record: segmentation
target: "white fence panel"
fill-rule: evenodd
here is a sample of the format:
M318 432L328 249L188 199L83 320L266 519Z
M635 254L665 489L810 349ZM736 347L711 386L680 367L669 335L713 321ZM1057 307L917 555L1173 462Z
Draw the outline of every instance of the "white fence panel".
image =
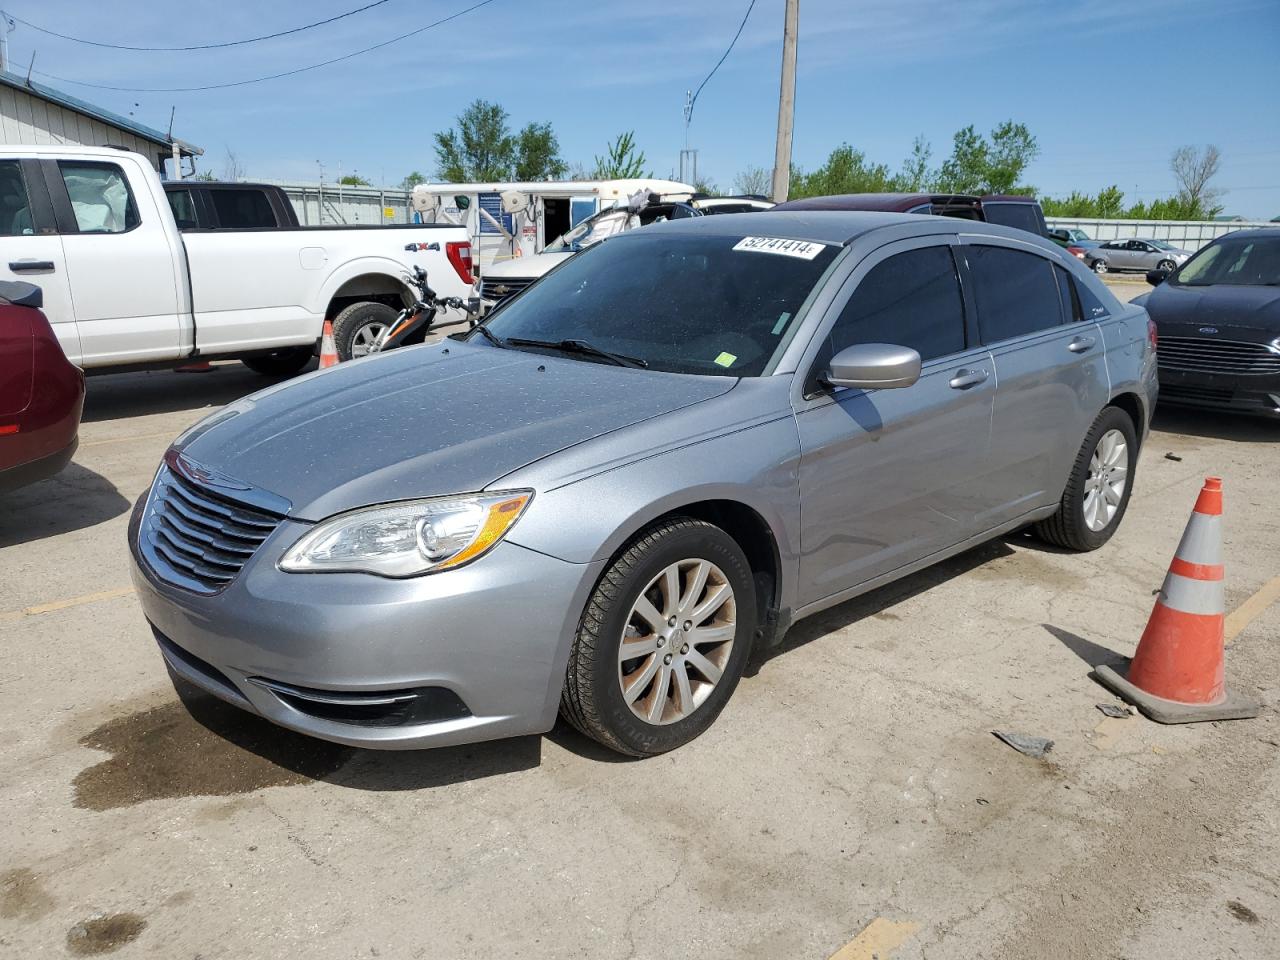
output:
M326 183L322 184L281 181L259 181L277 184L285 191L293 205L302 224L309 225L403 224L413 222L409 191L397 189L385 189L374 187L356 187Z
M1197 250L1219 237L1236 230L1277 226L1267 221L1177 221L1049 217L1046 221L1050 227L1082 229L1092 239L1102 241L1136 237L1163 240L1175 246L1191 251Z

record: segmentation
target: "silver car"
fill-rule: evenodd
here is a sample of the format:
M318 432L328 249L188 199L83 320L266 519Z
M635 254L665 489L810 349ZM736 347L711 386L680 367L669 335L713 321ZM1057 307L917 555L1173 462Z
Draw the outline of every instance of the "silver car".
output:
M1132 238L1108 241L1086 251L1084 260L1094 272L1101 274L1119 270L1145 271L1161 269L1171 272L1191 257L1191 252L1173 246L1164 241L1144 238Z
M689 219L619 235L579 255L509 301L467 336L344 364L234 402L177 438L132 516L129 537L141 606L172 674L287 728L359 747L426 747L548 731L560 712L584 733L627 755L654 755L684 744L710 726L731 696L751 652L778 643L793 622L1024 526L1058 547L1089 551L1107 542L1124 515L1156 391L1154 341L1145 311L1119 302L1073 256L1023 231L967 221L874 213L761 213Z

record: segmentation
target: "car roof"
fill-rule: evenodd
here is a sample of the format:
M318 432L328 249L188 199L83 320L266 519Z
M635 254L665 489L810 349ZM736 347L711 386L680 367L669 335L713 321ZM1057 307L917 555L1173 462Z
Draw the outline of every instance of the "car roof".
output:
M675 232L717 236L762 236L829 244L846 245L859 237L876 230L898 227L910 227L913 235L944 234L983 234L1041 245L1055 251L1061 249L1048 241L1024 230L971 220L939 216L867 211L782 210L775 208L770 210L683 219L663 222L621 234L616 239L626 239L633 236L652 236Z

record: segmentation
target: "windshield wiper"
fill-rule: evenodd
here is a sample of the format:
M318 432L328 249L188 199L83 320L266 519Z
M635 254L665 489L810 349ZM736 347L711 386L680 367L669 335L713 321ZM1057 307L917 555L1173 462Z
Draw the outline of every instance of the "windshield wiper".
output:
M565 353L596 357L620 366L644 369L648 367L648 362L642 359L612 352L600 348L580 339L566 339L555 341L510 337L505 342L510 345L536 347L560 351Z
M482 323L477 325L474 329L487 339L493 345L500 348L506 348L507 342L493 333Z

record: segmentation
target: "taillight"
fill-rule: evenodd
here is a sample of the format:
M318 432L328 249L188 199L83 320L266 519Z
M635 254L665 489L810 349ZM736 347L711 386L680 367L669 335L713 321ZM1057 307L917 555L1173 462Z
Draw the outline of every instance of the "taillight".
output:
M1066 248L1068 253L1080 259L1084 259L1085 255L1085 249L1075 246L1069 246Z
M1157 349L1158 337L1158 332L1156 324L1150 317L1148 320L1148 337L1150 345L1153 351Z
M471 244L467 242L447 242L446 247L446 252L449 261L464 284L469 286L474 283Z

